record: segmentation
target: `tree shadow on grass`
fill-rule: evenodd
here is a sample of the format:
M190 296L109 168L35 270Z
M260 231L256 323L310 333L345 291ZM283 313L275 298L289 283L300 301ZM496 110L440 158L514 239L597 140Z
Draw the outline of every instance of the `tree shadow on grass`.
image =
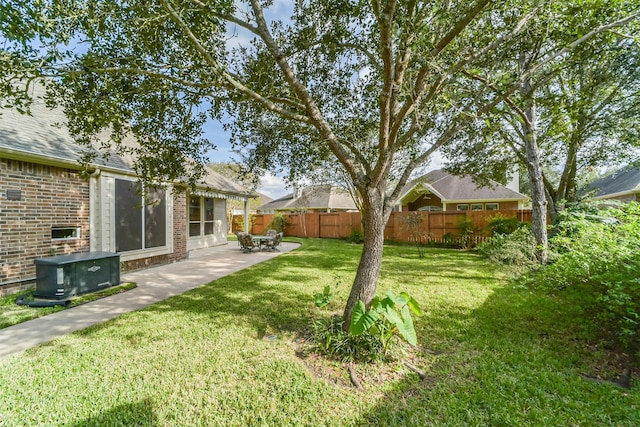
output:
M479 308L471 311L443 309L443 319L434 322L436 331L429 331L430 325L419 325L419 343L425 347L448 345L440 355L421 355L415 363L428 374L424 381L407 368L404 378L396 383L379 399L378 404L359 421L357 425L393 425L414 426L437 425L640 425L640 392L637 385L631 391L587 380L581 375L596 365L600 357L592 353L576 338L579 327L575 322L575 309L552 297L504 286L494 291ZM421 342L420 336L431 335L434 342ZM459 329L461 325L469 325L464 331Z
M312 250L307 252L290 252L240 271L184 293L153 304L139 312L160 313L172 312L208 316L211 320L211 324L245 324L256 330L258 337L264 336L265 331L300 332L307 326L310 319L310 310L314 309L313 294L320 291L327 285L335 283L334 274L341 275L352 274L355 268L353 257L350 253L333 253L322 258L320 264L332 265L325 280L317 277L319 251ZM111 322L90 327L76 333L90 337L96 330L111 327ZM311 287L303 287L299 284L319 283ZM313 266L312 270L307 269L309 265Z
M121 405L111 409L102 411L99 414L70 425L72 426L83 427L89 427L93 426L97 427L110 426L154 426L158 425L158 420L154 413L153 406L151 400L147 399L138 402Z

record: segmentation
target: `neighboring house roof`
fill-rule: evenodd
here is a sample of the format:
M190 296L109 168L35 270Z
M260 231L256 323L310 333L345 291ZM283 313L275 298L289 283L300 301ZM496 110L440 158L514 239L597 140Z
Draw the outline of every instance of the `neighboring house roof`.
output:
M34 99L30 108L31 115L22 114L14 109L0 109L0 155L31 162L79 169L83 147L76 142L65 125L66 118L61 108L51 109L46 106L42 98L44 92L42 87L36 85L32 94ZM207 174L202 180L201 185L213 189L218 192L251 197L253 193L207 167ZM134 174L131 159L114 154L105 157L100 155L92 162L94 166L128 174Z
M302 189L300 197L296 198L293 193L289 194L258 207L259 211L282 210L294 210L303 208L308 209L322 209L357 210L356 204L347 192L337 187L330 185L319 185L306 187Z
M273 198L266 195L260 192L256 192L257 196L263 204L265 204L269 203L274 200Z
M596 191L595 198L604 198L620 196L627 194L638 193L640 192L640 167L629 165L605 177L597 180L590 184L587 189L587 192Z
M480 187L474 183L470 176L459 177L440 170L434 170L418 178L411 181L404 187L399 196L399 203L409 203L414 201L421 195L428 191L438 196L443 203L480 200L485 201L523 201L528 199L527 196L512 190L496 182L491 181L492 187Z

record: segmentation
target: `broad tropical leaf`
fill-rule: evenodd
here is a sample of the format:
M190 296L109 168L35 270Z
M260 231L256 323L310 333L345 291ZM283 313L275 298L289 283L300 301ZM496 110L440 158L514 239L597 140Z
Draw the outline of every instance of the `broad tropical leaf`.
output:
M407 302L407 305L411 311L412 312L417 316L421 316L423 313L419 304L416 300L405 292L401 292L401 296L405 298Z
M367 330L379 319L379 315L375 310L371 310L367 312L364 303L360 300L359 300L353 310L352 315L352 319L350 327L350 333L355 336L360 334Z
M412 345L417 345L417 337L410 312L408 306L404 306L402 310L402 314L403 322L398 328L400 334L406 341Z
M387 306L384 314L386 318L391 324L399 329L403 327L403 321L400 315L395 309L390 306Z

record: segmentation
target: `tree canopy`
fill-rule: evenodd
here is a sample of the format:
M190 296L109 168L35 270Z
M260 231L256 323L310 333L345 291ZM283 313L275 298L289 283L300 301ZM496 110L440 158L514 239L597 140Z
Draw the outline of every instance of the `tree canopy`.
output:
M538 116L538 140L543 166L543 179L552 218L562 208L565 202L575 202L579 196L578 189L593 172L594 168L624 164L638 157L640 124L635 120L640 112L640 63L637 58L640 52L631 35L638 34L638 27L627 28L627 33L611 32L603 33L586 45L578 49L561 66L550 70L539 79L535 94ZM505 104L487 115L486 120L477 122L472 130L444 149L451 162L448 166L454 172L472 174L480 183L489 179L500 180L504 178L506 165L519 163L521 170L526 170L526 153L520 121L515 111ZM603 10L598 19L603 21L607 11ZM576 16L582 24L586 21L582 17Z

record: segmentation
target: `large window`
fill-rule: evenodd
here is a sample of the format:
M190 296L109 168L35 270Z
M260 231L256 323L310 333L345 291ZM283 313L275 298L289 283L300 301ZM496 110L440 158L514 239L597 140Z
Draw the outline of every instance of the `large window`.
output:
M141 183L127 180L115 179L115 229L116 251L121 252L154 248L166 245L166 194L165 190L148 188L144 192Z
M207 235L212 235L214 232L214 202L213 198L204 197L192 195L189 200L189 236L191 237Z

